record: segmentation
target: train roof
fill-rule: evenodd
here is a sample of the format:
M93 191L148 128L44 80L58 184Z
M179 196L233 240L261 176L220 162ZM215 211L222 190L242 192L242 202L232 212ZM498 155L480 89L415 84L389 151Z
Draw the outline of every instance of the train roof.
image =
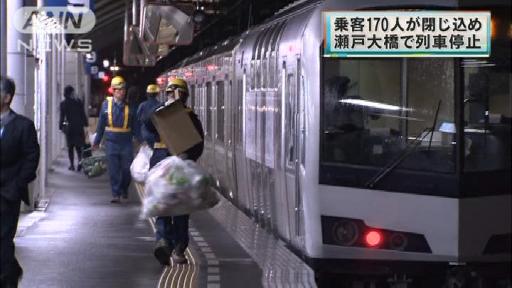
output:
M230 51L243 40L244 37L252 31L257 30L272 24L282 21L287 18L292 17L298 13L316 6L325 1L326 0L298 0L281 9L268 19L263 22L262 24L252 27L240 35L231 37L213 46L208 47L197 53L192 56L188 57L181 61L174 67L168 70L189 65L193 63L196 63L215 55Z
M241 36L234 36L236 37L231 37L213 46L208 47L197 53L192 56L186 58L177 64L176 67L183 67L188 65L194 63L201 61L215 55L230 51L238 44L239 44L241 40Z

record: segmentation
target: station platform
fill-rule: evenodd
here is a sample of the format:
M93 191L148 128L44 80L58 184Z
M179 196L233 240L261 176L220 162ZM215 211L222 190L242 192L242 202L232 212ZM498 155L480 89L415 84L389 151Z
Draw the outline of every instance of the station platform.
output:
M245 215L224 199L214 208L191 215L190 244L186 254L190 264L162 266L153 258L154 236L154 219L140 219L141 199L144 195L142 186L136 184L131 186L129 198L120 204L111 204L110 186L106 175L88 180L81 172L67 171L67 159L60 157L55 164L49 178L48 189L51 193L46 209L21 215L15 240L17 257L24 269L24 275L20 284L21 288L46 287L241 287L315 287L313 271L285 247L284 243L256 225Z

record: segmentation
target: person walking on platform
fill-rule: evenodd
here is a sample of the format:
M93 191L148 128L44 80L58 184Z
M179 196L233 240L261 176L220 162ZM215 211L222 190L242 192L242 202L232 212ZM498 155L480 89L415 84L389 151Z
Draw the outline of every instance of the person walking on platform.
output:
M138 126L135 122L135 110L125 102L126 86L125 80L121 76L117 76L112 79L111 86L113 90L113 97L109 97L102 103L95 137L93 145L93 149L97 149L105 133L105 139L108 167L113 197L110 203L120 203L120 198L128 199L128 189L131 179L130 170L130 166L133 159L133 140L134 138L140 141Z
M60 105L60 115L59 128L66 136L66 140L68 148L68 154L70 165L68 169L72 171L75 169L74 162L74 151L75 149L78 157L78 163L77 170L80 171L81 167L80 163L82 156L82 150L85 145L85 137L84 128L88 126L88 121L84 110L84 106L81 100L75 98L74 96L75 92L73 86L65 86L64 93L65 100L62 101Z
M154 251L154 255L162 265L169 265L171 255L175 263L180 264L184 264L189 262L185 256L185 252L189 242L189 237L188 233L189 225L189 214L169 217L157 217L156 222L156 245ZM171 155L164 143L162 143L159 135L151 120L152 113L143 117L144 125L148 132L153 134L155 143L153 145L154 151L150 161L150 168L155 166L158 162ZM176 78L171 80L166 89L167 100L166 104L176 101L181 101L186 107L186 102L189 95L187 84L183 79ZM200 134L203 140L183 153L176 156L195 161L201 156L204 146L204 132L200 121L198 117L190 108L186 108L195 127ZM153 113L159 107L165 104L161 104L153 109Z
M141 103L138 108L137 113L137 119L140 124L140 130L142 141L151 147L153 147L154 142L155 144L154 134L148 131L143 122L143 119L149 119L150 115L155 109L157 107L161 106L161 102L157 98L160 91L159 87L155 84L151 84L147 86L146 94L147 92L147 100Z
M9 108L15 92L15 84L11 79L0 76L0 161L1 165L0 182L0 206L1 236L0 257L0 287L5 288L17 287L23 271L15 256L14 238L16 233L21 201L29 205L28 184L36 178L36 172L39 162L40 150L34 123L27 118L16 113Z

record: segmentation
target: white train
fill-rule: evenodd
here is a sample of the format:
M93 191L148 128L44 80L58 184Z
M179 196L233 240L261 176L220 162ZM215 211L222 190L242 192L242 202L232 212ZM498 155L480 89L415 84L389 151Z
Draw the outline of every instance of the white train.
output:
M486 1L485 7L475 1L433 0L426 1L406 0L341 0L337 1L297 1L265 22L241 35L198 53L160 76L163 82L170 77L183 77L188 81L191 93L191 105L202 121L206 134L206 147L201 161L218 179L226 198L285 241L321 275L342 273L348 285L356 283L359 275L372 279L395 279L389 283L427 287L510 287L511 199L511 144L510 139L512 108L510 60L510 1ZM483 9L492 11L493 23L492 56L484 59L426 58L322 58L323 32L321 12L325 10L362 10L424 9Z

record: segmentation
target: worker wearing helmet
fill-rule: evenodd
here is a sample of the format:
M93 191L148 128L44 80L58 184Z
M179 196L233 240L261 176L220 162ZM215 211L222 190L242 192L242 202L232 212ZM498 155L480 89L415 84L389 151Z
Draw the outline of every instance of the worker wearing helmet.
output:
M133 159L133 149L132 142L134 137L139 140L138 132L138 125L135 125L135 111L125 102L126 88L126 81L120 76L115 76L110 83L113 90L113 97L109 97L102 103L93 148L97 149L103 137L105 138L107 159L113 198L110 203L120 203L120 198L128 199L128 187L131 181L130 166Z
M156 246L154 250L154 254L158 261L163 265L169 265L171 255L175 263L181 264L188 263L184 253L188 246L189 238L188 233L189 215L179 215L181 216L163 217L157 217L156 222ZM155 142L153 146L154 150L153 154L150 160L150 168L156 165L157 163L170 155L169 151L163 142L161 142L160 137L151 120L150 114L143 118L144 125L149 132L153 134L155 138ZM167 104L177 101L181 101L185 107L189 96L187 84L183 79L176 78L170 81L165 90L167 97ZM195 161L202 155L204 144L204 134L201 122L196 114L190 108L186 108L195 127L200 134L203 140L183 153L179 155L181 158ZM152 110L154 111L165 104L162 104Z
M140 124L141 128L140 132L141 132L142 141L149 145L152 148L155 142L154 134L149 132L143 124L143 119L148 118L155 108L161 105L161 102L157 99L160 92L159 86L155 84L148 85L146 90L147 100L141 103L138 108L137 113L137 120Z

